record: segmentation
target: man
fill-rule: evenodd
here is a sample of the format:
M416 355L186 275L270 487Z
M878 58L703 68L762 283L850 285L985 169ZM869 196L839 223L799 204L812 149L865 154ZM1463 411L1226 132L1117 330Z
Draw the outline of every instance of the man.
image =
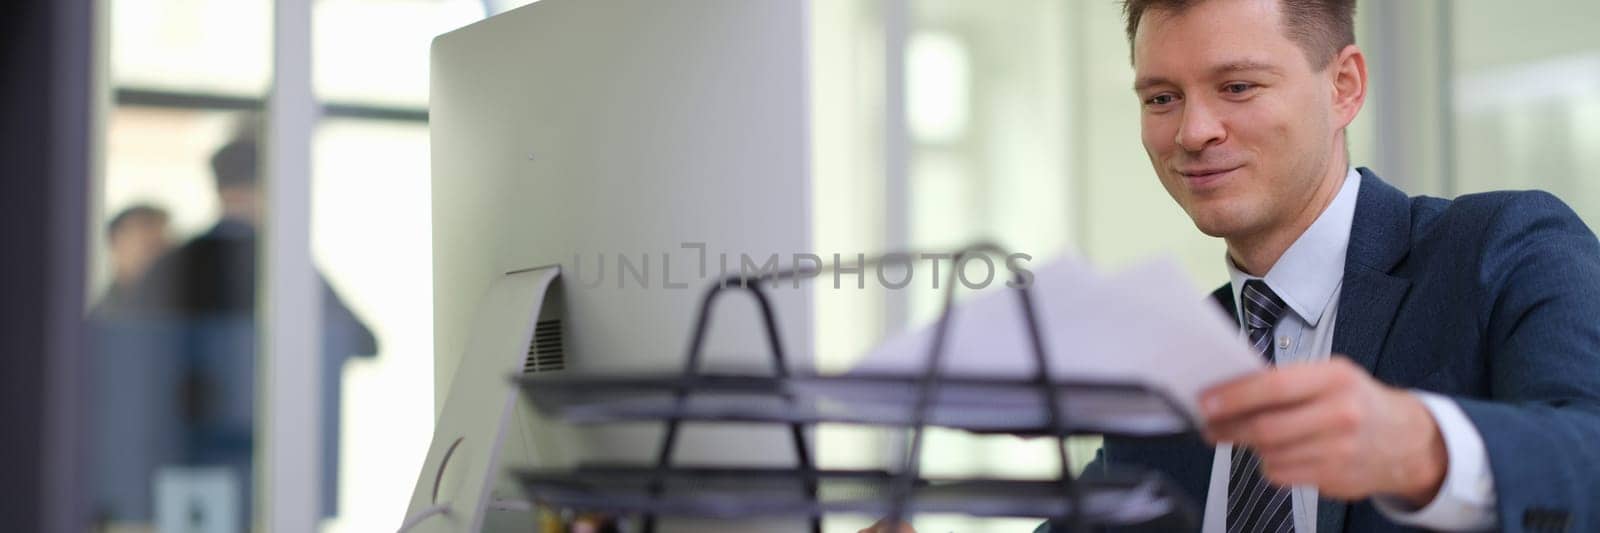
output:
M142 202L120 210L106 225L105 234L112 275L110 284L88 315L86 344L89 348L89 386L93 429L103 435L115 435L117 439L91 438L93 505L95 520L109 527L110 522L142 520L149 521L152 505L152 479L159 466L176 460L176 414L169 408L172 380L167 379L176 365L166 358L151 325L139 321L134 303L134 294L152 263L171 248L168 211Z
M1277 367L1212 388L1200 397L1206 428L1205 441L1107 439L1085 477L1124 465L1162 471L1203 507L1202 531L1384 532L1413 530L1597 531L1600 522L1600 320L1600 244L1569 208L1548 194L1534 192L1471 194L1454 200L1407 196L1366 169L1350 168L1344 130L1363 106L1367 87L1366 62L1352 35L1354 0L1125 0L1144 146L1164 187L1202 232L1225 240L1231 281L1212 296L1239 320L1251 344Z
M1162 470L1203 504L1202 531L1260 531L1542 530L1594 531L1600 525L1600 358L1600 270L1600 244L1569 208L1545 193L1490 193L1449 200L1407 197L1367 169L1350 169L1344 130L1365 103L1366 62L1352 35L1354 0L1126 0L1125 6L1142 117L1142 141L1162 184L1203 233L1225 239L1231 283L1213 296L1240 320L1252 345L1278 367L1215 387L1201 396L1208 443L1107 441L1088 476L1107 466L1130 464Z
M161 256L172 246L168 233L169 215L164 209L146 204L136 204L120 211L107 223L106 236L112 271L112 281L91 315L98 317L112 316L124 312L130 302L133 289L155 259Z
M186 344L191 352L184 364L191 366L185 381L184 408L189 427L187 462L195 464L224 464L236 467L248 488L254 444L255 320L257 277L257 227L260 221L257 142L247 135L223 145L210 159L223 216L213 227L156 261L136 292L135 307L142 316L177 321L187 326L194 340ZM319 274L318 281L323 313L322 374L322 516L336 515L342 370L347 357L374 355L378 349L375 337Z

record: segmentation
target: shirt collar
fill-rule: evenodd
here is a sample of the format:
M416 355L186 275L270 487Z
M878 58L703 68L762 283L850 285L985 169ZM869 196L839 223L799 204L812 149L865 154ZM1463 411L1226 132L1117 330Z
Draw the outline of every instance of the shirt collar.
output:
M1359 175L1353 168L1348 170L1340 189L1336 196L1318 217L1284 253L1266 275L1264 281L1293 311L1312 327L1316 327L1325 309L1341 284L1352 223L1361 180ZM1224 261L1230 274L1231 288L1235 302L1240 301L1240 292L1244 282L1253 279L1261 279L1239 270L1225 252Z

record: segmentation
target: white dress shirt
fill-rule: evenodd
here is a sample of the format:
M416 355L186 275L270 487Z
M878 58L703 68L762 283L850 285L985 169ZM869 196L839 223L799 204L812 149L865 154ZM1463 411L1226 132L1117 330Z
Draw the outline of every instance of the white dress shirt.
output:
M1235 303L1239 301L1244 281L1261 279L1286 303L1291 312L1282 317L1274 331L1275 362L1278 366L1327 359L1331 353L1346 254L1361 180L1359 173L1351 168L1334 200L1289 248L1263 278L1257 278L1238 270L1231 260L1226 258ZM1430 503L1416 510L1390 498L1375 497L1375 505L1387 518L1401 524L1437 530L1461 531L1490 529L1495 523L1495 492L1482 437L1454 401L1436 394L1413 391L1430 411L1443 437L1449 463L1439 492ZM1222 442L1216 448L1202 525L1203 533L1225 533L1228 484L1231 465L1231 444ZM1317 489L1311 486L1294 486L1291 498L1296 533L1315 533L1317 517Z

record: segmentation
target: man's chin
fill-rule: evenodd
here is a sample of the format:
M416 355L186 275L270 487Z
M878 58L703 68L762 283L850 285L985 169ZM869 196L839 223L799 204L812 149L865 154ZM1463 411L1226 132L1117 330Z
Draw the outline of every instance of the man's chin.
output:
M1225 238L1235 233L1227 228L1220 228L1213 226L1203 225L1197 222L1196 225L1197 229L1207 236L1218 238Z
M1240 217L1233 213L1207 211L1203 212L1190 211L1190 216L1197 229L1204 234L1212 237L1223 238L1241 234L1248 226Z

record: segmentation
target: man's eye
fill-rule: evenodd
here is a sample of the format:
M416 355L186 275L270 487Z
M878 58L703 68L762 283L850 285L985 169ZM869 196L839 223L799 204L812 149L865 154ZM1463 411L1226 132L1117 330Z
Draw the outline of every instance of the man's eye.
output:
M1231 83L1224 86L1224 90L1229 93L1236 94L1242 94L1254 88L1253 84L1243 83Z
M1146 100L1146 105L1164 105L1174 102L1174 97L1169 94L1160 94Z

